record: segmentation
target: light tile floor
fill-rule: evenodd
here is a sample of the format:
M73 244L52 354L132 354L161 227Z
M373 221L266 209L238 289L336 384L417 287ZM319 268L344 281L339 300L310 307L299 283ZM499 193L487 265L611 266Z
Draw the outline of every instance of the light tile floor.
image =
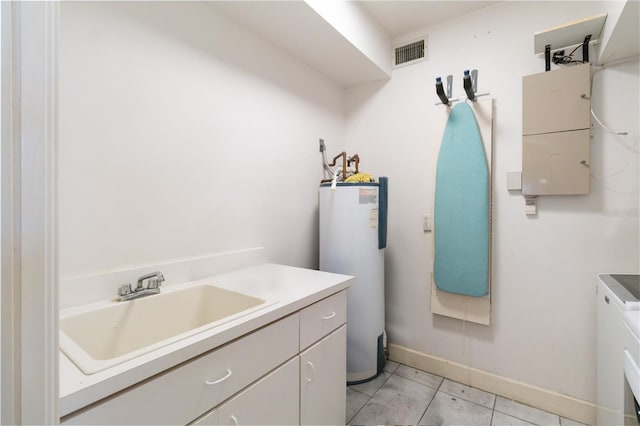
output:
M346 423L350 425L375 424L410 425L488 425L495 426L518 425L560 425L585 426L580 423L474 388L457 383L432 374L387 360L384 373L371 382L347 387L347 404Z

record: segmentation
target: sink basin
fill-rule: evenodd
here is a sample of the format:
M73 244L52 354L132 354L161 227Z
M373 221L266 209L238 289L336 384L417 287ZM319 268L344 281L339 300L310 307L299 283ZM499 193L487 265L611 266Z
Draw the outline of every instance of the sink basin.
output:
M60 315L60 349L86 374L92 374L193 335L213 328L263 308L271 304L262 299L206 284L201 284L125 302L111 302L85 311Z

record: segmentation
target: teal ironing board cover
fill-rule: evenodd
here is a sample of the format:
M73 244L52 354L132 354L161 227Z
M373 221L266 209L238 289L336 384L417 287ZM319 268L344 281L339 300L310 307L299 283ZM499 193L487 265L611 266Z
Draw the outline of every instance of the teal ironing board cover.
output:
M489 238L490 226L489 222L490 178L484 147L478 126L473 111L467 103L459 103L452 108L445 129L437 160L434 209L434 236L435 242L434 265L434 279L437 289L447 292L476 297L484 296L488 293L489 283Z

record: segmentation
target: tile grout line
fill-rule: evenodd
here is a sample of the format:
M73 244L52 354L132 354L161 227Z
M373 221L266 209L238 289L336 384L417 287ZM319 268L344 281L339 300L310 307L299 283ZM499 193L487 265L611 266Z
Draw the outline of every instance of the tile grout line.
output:
M451 397L459 399L466 402L470 403L479 407L485 408L491 410L491 411L495 411L495 409L471 400L460 396L458 395L452 394L443 390L439 390L440 392ZM494 408L495 406L495 398L494 400ZM490 394L494 396L496 395L494 394Z
M368 397L367 401L363 404L363 406L358 409L353 415L350 419L347 420L346 424L349 425L350 425L352 421L359 413L369 402L371 398L369 395L362 393L367 396ZM353 391L361 393L363 392L361 392L351 389Z
M362 394L367 396L368 398L364 405L357 411L347 423L348 424L350 424L353 419L360 413L364 407L366 407L376 393L381 389L382 389L389 379L390 377L394 375L394 373L389 373L389 377L387 377L385 381L381 384L371 396L365 393L352 388L351 390ZM381 375L385 375L383 374L387 371L383 370L378 377ZM371 379L374 380L376 379Z
M497 401L498 396L497 395L492 393L493 396L494 394L494 401L493 403L491 416L490 425L493 425L493 419L496 411L495 408Z
M437 388L434 388L411 378L405 377L401 375L399 375L395 373L391 373L392 375L396 375L396 376L410 381L426 387L432 389L439 390L440 387L445 379L443 377L435 375L433 376L439 377L443 380L440 383ZM431 374L433 375L434 374L426 372L424 373ZM423 370L417 370L423 372L425 372Z
M511 413L507 413L503 411L499 410L496 410L494 407L494 411L498 411L500 413L517 419L536 426L543 426L545 425L540 425L531 420L525 419ZM561 418L559 415L539 409L539 408L531 406L531 405L524 404L514 400L509 400L517 403L533 409L539 410L545 413L547 413L558 417L558 426L562 425L561 424ZM496 394L496 404L497 402L498 394L497 396ZM504 399L508 399L509 398L501 397Z
M446 395L453 398L457 398L461 400L482 408L490 409L492 413L491 420L493 419L493 415L495 408L497 398L497 394L492 393L484 391L482 391L494 396L494 400L493 407L491 408L473 401L466 398L461 397L458 395L451 394L441 389L442 386L447 378L441 376L433 375L441 378L441 380L437 388L434 388L425 384L404 376L395 373L390 373L390 374L412 382L426 387L431 389L435 389L435 392L421 416L418 422L423 418L438 392L441 392ZM450 381L454 383L462 384L458 382ZM422 372L423 370L415 369ZM432 375L432 373L424 372ZM398 367L395 371L396 371L400 368Z
M367 401L356 411L352 417L348 420L347 425L350 425L352 421L353 421L363 408L367 406L367 405L370 401L372 397L367 394L365 394L356 390L352 389L352 391L359 392L368 397Z
M424 411L418 420L418 425L420 422L424 417L440 389L440 388L444 382L445 378L443 376L442 379L439 384L432 397Z

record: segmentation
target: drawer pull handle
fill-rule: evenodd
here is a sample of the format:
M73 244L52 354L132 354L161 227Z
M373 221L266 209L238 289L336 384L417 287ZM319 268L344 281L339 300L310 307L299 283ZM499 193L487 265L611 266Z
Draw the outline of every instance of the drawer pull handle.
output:
M322 317L323 320L327 320L332 318L336 316L336 312L331 312L331 314L327 315Z
M238 420L237 419L233 414L232 416L231 414L230 419L232 422L231 424L235 425L233 426L238 426L239 424Z
M205 384L210 385L215 385L220 383L224 381L229 378L232 374L232 372L230 369L226 369L226 374L222 377L218 379L214 380L209 380L205 381Z
M306 380L308 381L306 382L310 382L313 380L314 376L314 366L312 362L311 361L307 361L307 365L310 367L309 371L311 374L307 376Z

